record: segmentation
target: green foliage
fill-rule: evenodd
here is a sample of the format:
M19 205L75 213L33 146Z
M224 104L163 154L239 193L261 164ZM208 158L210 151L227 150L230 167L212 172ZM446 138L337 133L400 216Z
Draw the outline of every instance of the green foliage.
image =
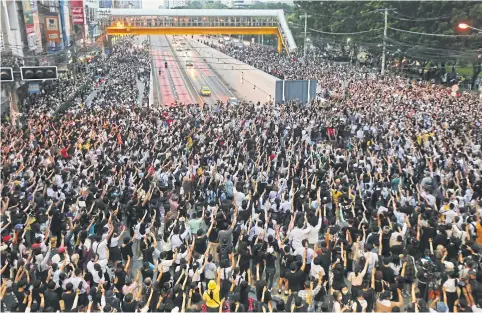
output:
M289 15L290 14L294 11L294 7L285 3L279 2L276 3L272 2L258 2L253 5L248 7L251 9L266 9L273 10L280 9L284 10L285 15Z
M344 46L348 37L354 50L356 45L379 56L382 50L384 19L384 8L389 9L388 17L387 50L391 57L408 58L424 63L433 62L440 64L447 62L457 62L472 63L476 76L480 71L482 57L479 49L482 45L482 34L477 35L477 31L459 29L457 24L464 22L475 27L482 28L482 3L465 1L399 1L395 2L387 1L349 1L345 2L331 1L318 2L310 1L296 1L293 15L288 20L304 26L304 19L299 17L306 12L311 15L307 27L325 32L342 33L373 31L352 35L334 35L311 32L310 36L317 42L335 43ZM474 35L469 37L439 36L422 35L398 31L391 28L423 33L449 35Z
M180 7L175 7L172 9L229 9L226 5L219 2L204 2L206 3L199 1L187 1L186 6Z

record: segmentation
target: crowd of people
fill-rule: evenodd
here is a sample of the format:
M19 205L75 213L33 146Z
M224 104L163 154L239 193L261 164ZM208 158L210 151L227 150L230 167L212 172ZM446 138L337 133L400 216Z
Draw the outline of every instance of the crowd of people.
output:
M195 104L154 108L146 106L149 88L139 95L137 80L149 85L149 44L137 45L137 39L125 37L116 42L111 54L102 64L108 73L89 105L76 105L61 115L50 115L47 107L29 111L24 129L2 124L1 153L1 311L42 312L348 312L482 312L482 219L482 170L480 101L475 94L463 93L454 96L444 87L408 82L400 78L367 75L356 69L322 64L308 69L287 61L285 77L317 76L323 96L307 104L245 103L234 107L222 102L215 110ZM49 97L56 97L55 91L49 91Z

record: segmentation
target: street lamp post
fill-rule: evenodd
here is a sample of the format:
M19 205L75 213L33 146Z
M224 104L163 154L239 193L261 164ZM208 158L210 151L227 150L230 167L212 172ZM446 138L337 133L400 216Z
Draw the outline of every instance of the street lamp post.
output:
M458 26L459 28L463 30L470 29L477 30L478 32L482 32L482 29L477 28L469 25L465 23L460 23Z
M304 43L303 58L307 57L306 56L307 50L307 22L309 17L311 17L311 15L308 15L305 11L304 15L300 16L300 18L304 18L305 19L304 30Z

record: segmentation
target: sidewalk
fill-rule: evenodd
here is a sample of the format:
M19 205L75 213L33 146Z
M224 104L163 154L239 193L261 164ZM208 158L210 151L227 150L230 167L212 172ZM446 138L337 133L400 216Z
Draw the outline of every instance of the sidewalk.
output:
M142 102L145 86L144 87L144 82L136 78L136 81L137 87L139 91L138 100L137 98L137 103L139 107L142 107L143 103Z
M85 105L90 105L90 104L97 94L99 90L100 86L98 88L94 89L93 90L88 96L85 101Z

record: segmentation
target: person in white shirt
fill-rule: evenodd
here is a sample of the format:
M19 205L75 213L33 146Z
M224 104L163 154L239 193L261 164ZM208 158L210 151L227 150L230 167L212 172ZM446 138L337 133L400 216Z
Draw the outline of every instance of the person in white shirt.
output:
M310 275L313 279L317 279L320 271L323 278L325 276L325 272L323 267L321 265L321 259L316 257L315 256L312 262L311 261Z
M322 224L322 219L321 210L318 206L319 202L315 202L313 203L317 203L312 207L317 210L316 213L318 216L318 221L316 225L313 225L311 230L308 236L308 242L310 246L310 247L314 247L314 245L318 243L319 239L319 232L321 228Z
M242 192L235 189L237 188L234 186L234 200L235 200L238 207L240 207L242 206L242 202L246 199L246 195Z
M108 258L103 260L98 260L98 258L95 259L97 260L93 261L92 260L87 263L87 269L91 274L93 278L94 283L98 284L102 282L104 282L104 275L108 261Z
M173 231L173 235L171 237L171 249L174 249L172 250L179 248L184 242L189 233L189 226L186 222L186 227L183 233L181 235L180 232L179 226L174 227Z
M303 248L302 242L305 238L306 240L312 229L312 227L309 223L306 228L302 228L304 227L304 223L300 222L293 229L289 234L289 240L291 243L292 248L295 250L299 248ZM305 217L305 223L306 221L306 215Z

